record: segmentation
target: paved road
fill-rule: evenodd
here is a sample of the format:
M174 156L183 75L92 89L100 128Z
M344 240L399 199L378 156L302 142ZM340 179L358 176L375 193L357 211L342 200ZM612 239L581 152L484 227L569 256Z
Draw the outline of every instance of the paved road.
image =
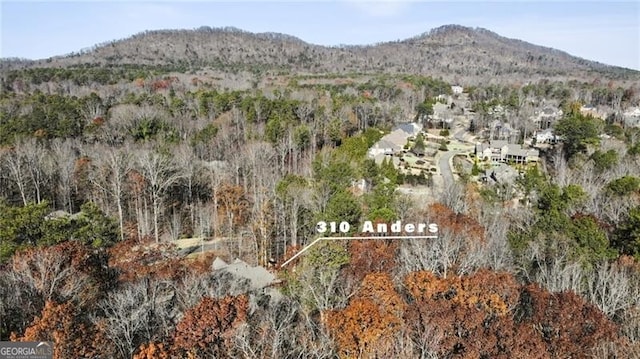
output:
M439 161L439 166L440 172L443 178L443 184L445 188L449 184L454 182L453 172L450 163L450 161L456 152L448 151L441 154Z
M459 142L459 144L455 144L449 145L450 150L440 154L438 164L443 181L443 188L446 188L447 185L454 182L455 180L453 173L453 164L452 159L456 154L468 152L472 149L468 147L473 143L464 136L468 136L467 125L463 124L462 128L456 131L453 135L453 140ZM452 149L454 146L459 148Z
M461 149L457 149L455 150L450 150L441 154L438 163L439 167L443 180L443 188L446 188L447 185L455 182L453 171L453 163L452 158L458 154L467 152L469 150Z

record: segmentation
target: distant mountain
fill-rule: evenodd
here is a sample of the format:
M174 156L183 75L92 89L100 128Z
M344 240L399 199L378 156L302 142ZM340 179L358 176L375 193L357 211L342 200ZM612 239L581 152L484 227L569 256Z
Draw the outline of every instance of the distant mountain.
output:
M233 28L216 28L204 27L194 30L169 30L149 31L135 35L129 38L99 45L88 51L32 62L22 62L23 66L120 65L125 64L178 66L182 68L209 67L230 71L245 70L256 71L273 70L300 73L416 73L465 83L491 80L504 81L530 81L542 78L589 80L596 78L630 80L640 79L639 71L610 66L579 58L558 50L503 37L486 29L472 28L456 25L446 25L409 39L372 45L328 47L310 44L292 36L273 33L252 33Z

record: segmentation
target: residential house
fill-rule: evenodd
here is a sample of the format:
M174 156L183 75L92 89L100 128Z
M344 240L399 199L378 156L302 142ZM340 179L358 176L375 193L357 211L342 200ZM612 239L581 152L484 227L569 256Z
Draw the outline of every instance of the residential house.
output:
M413 122L409 123L401 123L395 126L392 130L392 132L397 130L401 130L403 132L407 134L407 137L413 136L417 136L418 133L422 130L422 126L420 124Z
M505 140L491 140L489 143L491 152L491 156L490 158L492 162L501 162L504 160L503 155L503 149L507 147L509 143L509 142Z
M390 155L402 151L409 137L416 136L422 129L421 125L414 123L405 123L395 126L392 132L384 136L368 150L368 157L373 158L377 157L379 155Z
M450 95L441 94L437 96L436 95L435 100L438 102L442 102L448 104L449 104L453 101L453 97Z
M463 87L458 85L453 85L452 87L451 85L451 90L454 95L459 95L463 93Z
M477 158L481 160L486 159L491 159L492 155L491 148L488 143L478 143L475 145L475 149L474 153L476 157Z
M494 140L487 143L482 143L476 144L475 150L475 154L477 158L490 160L492 162L498 162L502 161L502 147L506 146L508 143L507 141L499 140Z
M531 162L537 162L539 159L539 151L535 149L524 149L522 145L516 144L508 144L507 146L502 148L501 154L504 162L508 163L519 164L525 164Z
M380 154L385 155L391 155L394 153L402 150L406 140L402 140L404 143L400 143L396 139L386 138L386 136L377 142L368 150L368 154L370 158L375 157Z
M485 171L485 177L481 179L486 182L490 179L496 183L513 183L518 176L518 172L510 166L500 163L498 164L494 164L490 170Z
M453 121L453 115L449 105L438 102L433 105L433 115L428 118L427 121L428 127L433 128L451 128Z
M539 159L539 151L535 149L526 149L518 144L510 144L506 141L502 140L494 140L487 143L477 144L475 148L476 157L482 159L488 159L493 163L510 163L523 164L533 162L537 162Z
M536 143L537 144L554 144L559 143L561 139L560 136L555 135L552 128L548 128L546 129L541 131L537 131L535 135Z

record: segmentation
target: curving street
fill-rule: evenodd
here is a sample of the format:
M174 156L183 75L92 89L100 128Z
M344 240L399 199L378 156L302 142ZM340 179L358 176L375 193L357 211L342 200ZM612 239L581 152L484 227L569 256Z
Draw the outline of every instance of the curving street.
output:
M473 146L468 139L464 138L467 134L467 130L460 130L454 134L450 144L448 145L449 151L438 153L438 165L442 180L442 188L446 188L446 185L454 182L455 178L453 172L453 157L458 154L473 151Z

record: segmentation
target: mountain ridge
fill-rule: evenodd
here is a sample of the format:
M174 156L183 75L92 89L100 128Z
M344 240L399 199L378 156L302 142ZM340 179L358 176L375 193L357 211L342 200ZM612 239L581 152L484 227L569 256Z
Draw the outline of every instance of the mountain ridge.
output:
M460 25L444 25L407 39L364 45L342 45L326 46L309 43L295 36L272 32L254 33L233 27L215 28L204 26L191 30L182 29L148 30L120 40L116 40L96 45L85 51L39 60L23 61L22 66L36 67L92 65L96 66L132 64L151 65L179 65L189 67L211 67L223 69L260 71L273 70L300 73L415 73L453 80L457 77L479 80L486 79L514 80L552 78L592 80L598 78L613 79L640 78L640 71L604 64L574 56L560 50L502 36L488 29L467 27Z

